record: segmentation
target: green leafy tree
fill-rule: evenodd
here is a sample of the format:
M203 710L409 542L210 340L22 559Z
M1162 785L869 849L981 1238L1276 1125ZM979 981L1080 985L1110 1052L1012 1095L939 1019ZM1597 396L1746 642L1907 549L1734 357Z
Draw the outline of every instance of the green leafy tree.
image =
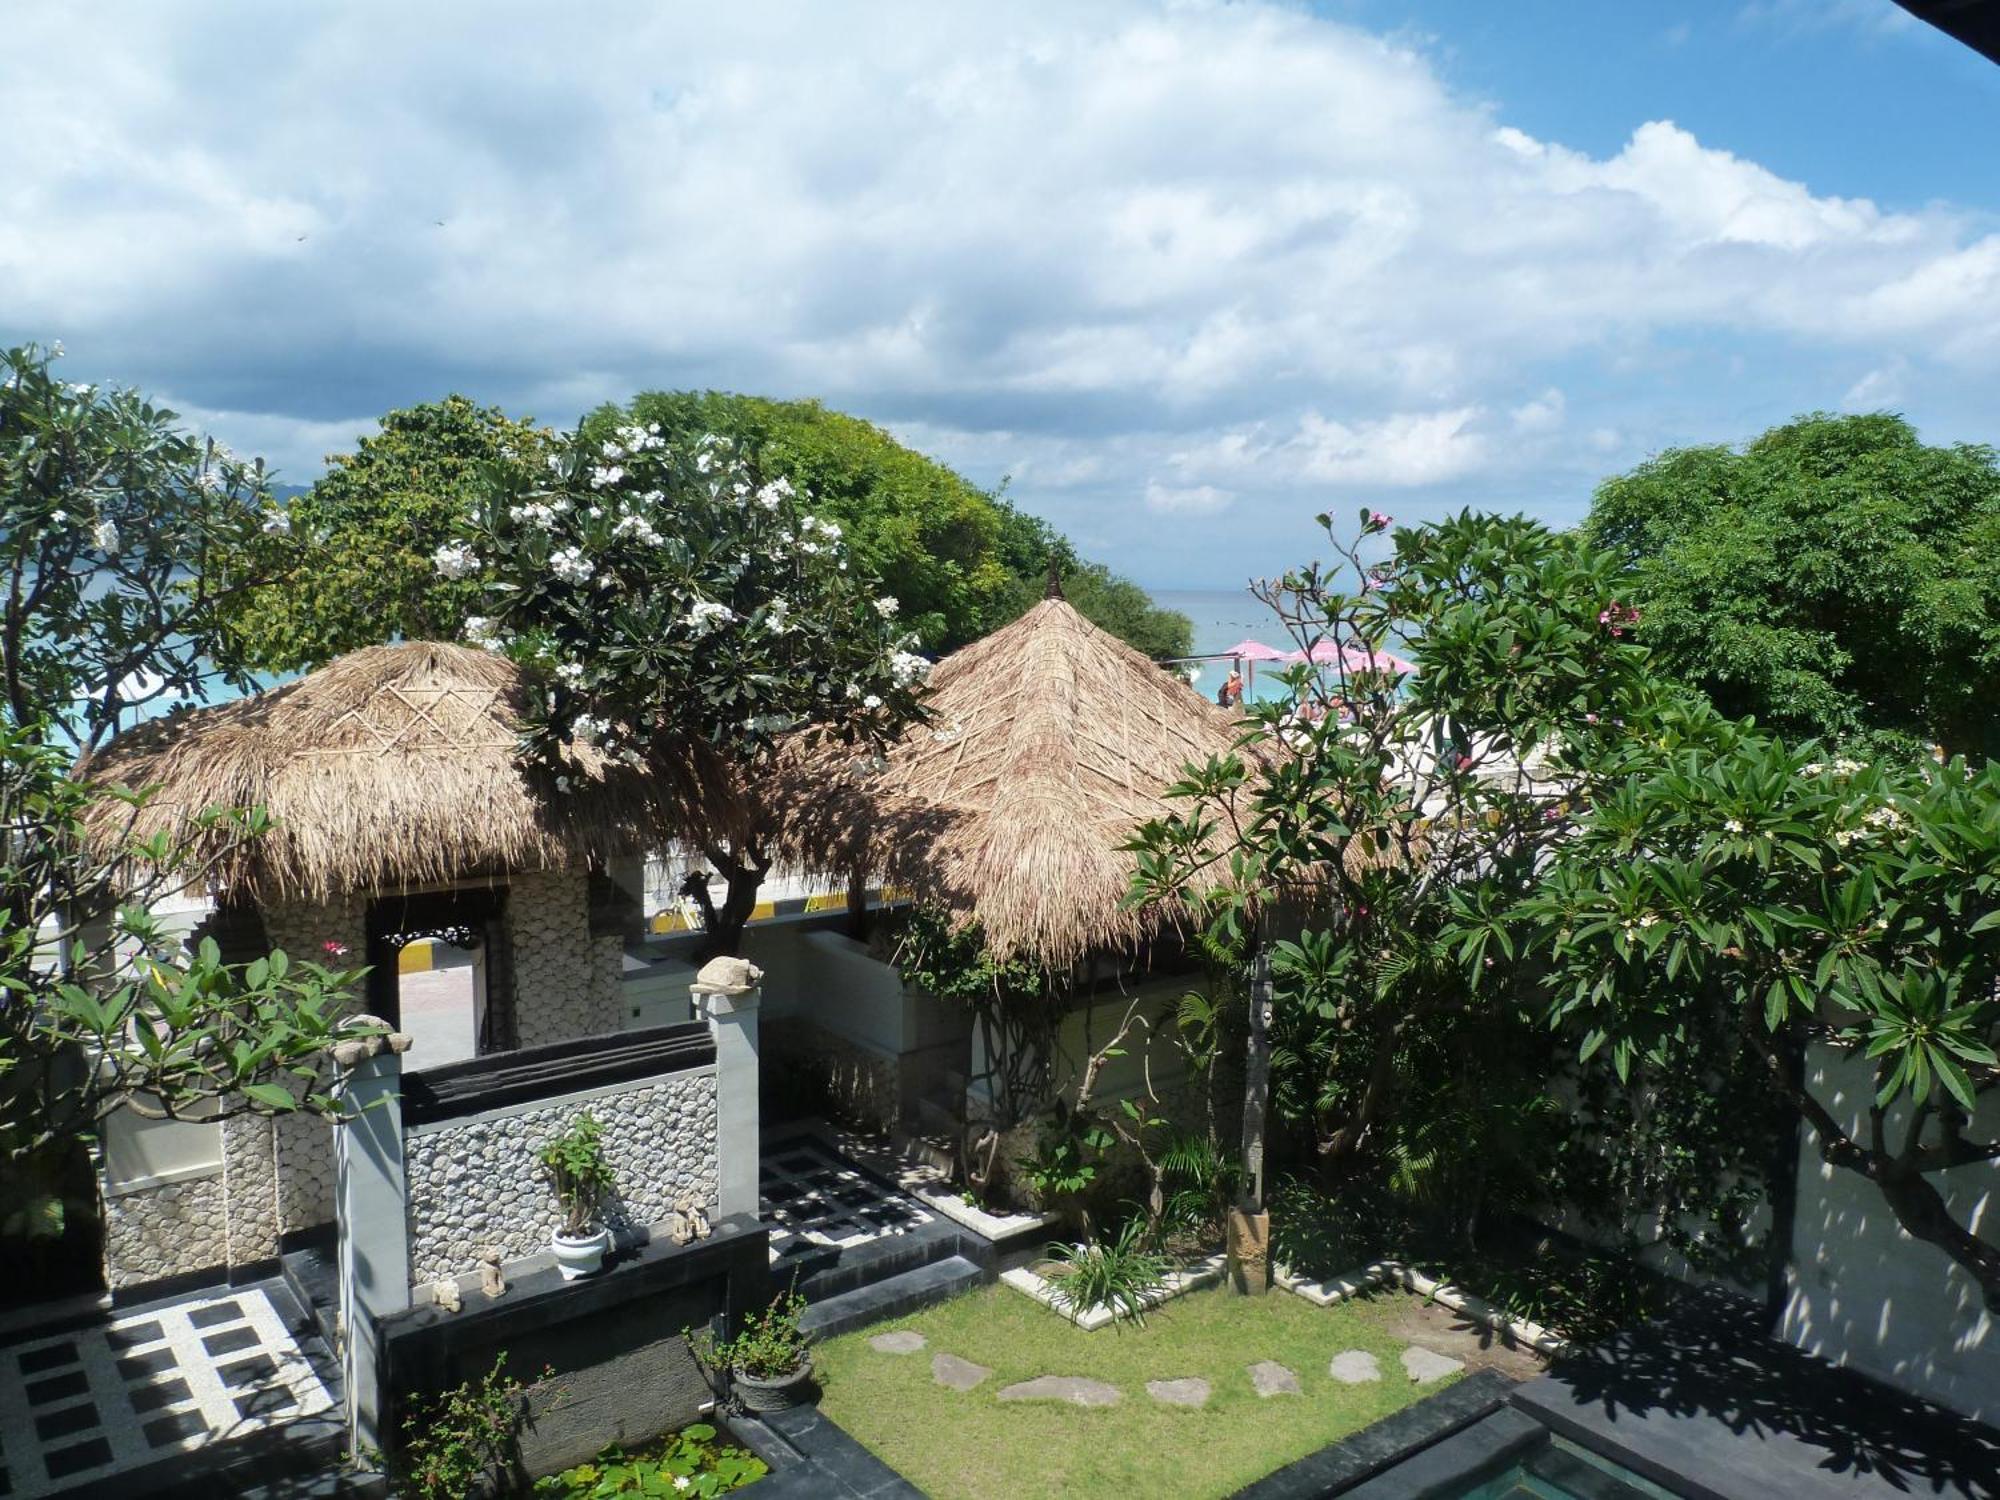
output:
M0 560L6 581L0 643L0 1131L14 1228L59 1229L60 1195L38 1191L55 1178L48 1165L120 1107L155 1116L338 1108L322 1087L321 1055L342 1028L341 1007L352 976L276 954L245 965L223 964L212 942L189 954L168 939L147 911L152 898L203 880L205 869L167 839L119 836L148 789L105 787L90 778L91 757L117 732L174 700L199 699L222 677L211 657L220 615L235 595L211 582L210 564L221 552L245 548L274 515L260 469L178 430L174 416L129 391L72 385L54 378L50 354L31 346L0 353ZM257 809L213 809L203 820L254 838L264 825Z
M873 424L829 409L815 401L786 401L712 392L643 392L627 408L603 407L585 423L596 434L627 421L658 425L675 442L692 442L708 432L734 439L757 453L763 469L814 495L823 514L844 526L858 562L871 568L904 604L906 618L928 652L947 653L1012 621L1040 597L1051 557L1061 562L1069 600L1090 620L1154 657L1187 655L1192 631L1185 617L1153 605L1143 590L1101 565L1079 560L1068 542L1046 524L979 488L945 465L905 447Z
M432 564L447 579L479 580L491 613L467 619L468 639L504 650L538 671L545 689L525 715L526 752L563 786L568 743L580 739L608 757L677 781L694 837L731 884L724 909L707 913L710 951L732 952L772 859L761 836L756 783L781 739L835 738L865 755L921 715L919 695L930 669L902 619L902 607L851 556L842 530L786 478L763 470L753 449L712 435L681 444L636 421L603 435L579 433L539 465L495 464L465 540L441 545Z
M1829 416L1821 413L1773 429L1740 450L1719 446L1672 450L1599 487L1585 531L1629 568L1619 596L1643 613L1642 635L1660 668L1701 689L1728 718L1750 715L1772 732L1919 754L1931 744L1987 758L2000 752L2000 468L1990 447L1926 446L1903 419L1889 415Z
M1391 532L1388 517L1365 512L1355 539L1334 538L1338 565L1292 572L1259 592L1303 649L1331 647L1340 664L1290 673L1290 699L1248 708L1244 752L1189 767L1171 793L1185 810L1140 831L1134 900L1185 900L1214 950L1268 948L1275 986L1269 1094L1281 1129L1329 1174L1392 1179L1460 1241L1471 1241L1488 1209L1543 1200L1566 1143L1551 1091L1566 1066L1543 1025L1538 966L1522 953L1509 916L1574 825L1575 811L1625 777L1633 734L1709 711L1656 678L1631 640L1615 559L1529 521L1471 514ZM1419 670L1404 677L1381 657L1391 642L1406 642ZM1635 1186L1662 1195L1691 1186L1686 1177L1653 1177ZM1296 934L1271 941L1272 913L1282 911ZM1462 1079L1450 1060L1471 1057L1481 1065ZM1603 1218L1617 1223L1626 1204L1598 1203Z
M435 549L456 534L481 491L483 466L506 459L538 464L551 449L552 435L532 423L454 395L384 415L377 434L362 437L353 453L332 455L324 477L270 516L268 528L220 556L218 570L275 580L266 586L240 591L223 615L228 646L241 665L260 670L287 671L319 665L350 650L394 639L458 639L481 594L476 580L441 577L431 563Z
M1628 779L1597 798L1553 857L1540 886L1521 904L1521 940L1549 957L1558 1020L1613 1057L1619 1072L1684 1053L1687 1037L1720 1021L1752 1051L1760 1066L1731 1096L1746 1111L1773 1099L1807 1125L1824 1161L1875 1183L1902 1229L1943 1251L1975 1278L1990 1307L2000 1307L2000 1241L1945 1194L1941 1172L2000 1161L2000 1139L1987 1123L2000 1064L2000 767L1854 760L1784 743L1738 724L1639 745ZM1857 1113L1812 1074L1828 1056L1872 1077L1873 1095Z

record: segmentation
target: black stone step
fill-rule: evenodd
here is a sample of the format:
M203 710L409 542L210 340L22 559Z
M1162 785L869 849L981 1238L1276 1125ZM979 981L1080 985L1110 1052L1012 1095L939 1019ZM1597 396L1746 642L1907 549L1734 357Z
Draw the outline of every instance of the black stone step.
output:
M338 1253L336 1244L329 1238L299 1245L284 1252L281 1257L282 1280L309 1317L313 1327L330 1350L337 1348L336 1329L338 1318Z
M957 1255L980 1261L984 1260L951 1225L934 1224L905 1235L886 1236L852 1247L816 1247L800 1255L781 1260L771 1267L774 1288L795 1287L810 1305Z
M809 1305L800 1322L801 1328L822 1340L933 1305L972 1290L994 1278L991 1271L963 1255L954 1254Z

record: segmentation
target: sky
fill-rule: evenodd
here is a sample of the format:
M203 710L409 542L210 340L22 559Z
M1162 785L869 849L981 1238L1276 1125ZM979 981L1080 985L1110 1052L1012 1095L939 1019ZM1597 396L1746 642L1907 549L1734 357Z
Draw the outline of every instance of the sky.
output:
M300 484L389 409L459 392L556 425L636 390L698 386L817 398L870 419L1060 526L1089 554L1154 587L1229 587L1315 555L1314 512L1380 508L1408 521L1477 505L1575 522L1597 481L1676 444L1741 441L1804 410L1900 410L1932 441L2000 441L2000 69L1882 0L1509 0L1322 0L1316 4L1031 0L986 5L789 3L254 3L9 0L0 69L0 342L62 342L66 378L134 385Z

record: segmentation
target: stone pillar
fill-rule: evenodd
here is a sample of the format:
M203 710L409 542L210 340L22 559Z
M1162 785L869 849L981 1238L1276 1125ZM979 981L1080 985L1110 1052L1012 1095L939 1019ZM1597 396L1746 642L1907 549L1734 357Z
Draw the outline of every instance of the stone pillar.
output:
M703 970L691 988L697 1015L708 1021L716 1046L718 1189L718 1217L758 1214L760 1161L758 1010L762 990L753 982L762 975L745 963L743 968L754 981L746 985L713 976L710 971L723 964L742 964L741 960L719 959Z
M396 1044L409 1045L400 1037L343 1044L365 1054L346 1068L341 1095L347 1112L337 1131L336 1204L338 1228L340 1321L351 1453L357 1457L389 1447L379 1320L410 1307L410 1260L407 1223L404 1142L400 1101L401 1058Z

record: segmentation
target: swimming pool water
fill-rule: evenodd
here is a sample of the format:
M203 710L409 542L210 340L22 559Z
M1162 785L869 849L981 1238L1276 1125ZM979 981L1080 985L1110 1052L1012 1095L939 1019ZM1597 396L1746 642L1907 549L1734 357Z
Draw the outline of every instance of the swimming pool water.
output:
M1672 1492L1596 1454L1556 1437L1512 1468L1463 1492L1461 1500L1679 1500Z

